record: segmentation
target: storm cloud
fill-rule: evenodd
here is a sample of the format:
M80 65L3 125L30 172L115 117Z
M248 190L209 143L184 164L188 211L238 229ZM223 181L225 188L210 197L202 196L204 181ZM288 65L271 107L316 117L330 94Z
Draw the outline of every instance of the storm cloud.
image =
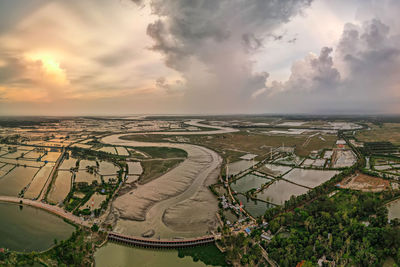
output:
M290 76L286 82L273 81L269 87L256 95L264 95L265 103L284 101L302 103L293 106L308 112L324 112L328 113L333 111L340 112L380 112L390 113L398 109L400 78L398 74L400 67L400 32L396 25L389 25L390 21L397 21L387 16L383 18L370 12L369 19L359 23L346 23L342 34L335 48L322 48L320 55L310 54L304 58L293 63ZM392 1L382 1L381 5L388 5ZM396 3L394 8L398 8L400 3Z
M151 49L159 52L163 55L167 66L176 70L180 73L185 84L185 98L188 105L200 112L204 106L204 101L209 104L210 111L218 112L232 105L246 105L252 94L257 91L264 88L269 74L265 72L255 72L253 67L254 63L251 58L254 52L263 46L264 39L269 36L278 27L289 20L311 4L311 0L293 0L275 1L253 0L223 0L219 1L209 0L194 1L190 0L153 0L148 2L154 15L159 18L148 26L147 33L155 42Z

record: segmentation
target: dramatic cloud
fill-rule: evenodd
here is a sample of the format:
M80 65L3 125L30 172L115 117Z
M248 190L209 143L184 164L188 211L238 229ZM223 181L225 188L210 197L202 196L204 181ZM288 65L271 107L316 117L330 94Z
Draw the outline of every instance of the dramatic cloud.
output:
M344 26L343 33L335 49L323 47L319 56L311 54L293 63L289 79L285 82L273 81L267 90L258 91L255 96L268 95L264 100L267 104L278 100L283 102L282 96L289 102L296 101L304 105L300 109L305 109L304 104L309 103L308 112L330 112L334 111L353 112L398 112L400 78L398 71L400 67L400 31L393 31L390 26L384 23L379 19L371 15L371 19L358 24L348 23ZM393 21L386 17L385 21ZM389 4L386 0L382 5ZM334 58L330 55L334 51Z
M275 1L253 0L223 0L219 1L209 0L194 1L182 0L151 0L150 5L153 13L160 18L147 27L147 34L152 37L154 41L153 50L158 51L164 55L166 65L180 72L186 83L186 101L195 111L200 112L204 109L204 102L208 103L209 112L215 112L222 111L231 106L245 105L251 94L265 87L266 80L269 75L265 72L257 73L253 71L252 53L262 47L264 38L271 35L272 31L310 5L311 0L293 0Z
M233 113L298 112L329 113L400 112L400 77L396 72L400 67L399 49L400 45L400 2L396 0L139 0L54 1L40 0L29 2L0 0L0 114L39 114L176 113Z

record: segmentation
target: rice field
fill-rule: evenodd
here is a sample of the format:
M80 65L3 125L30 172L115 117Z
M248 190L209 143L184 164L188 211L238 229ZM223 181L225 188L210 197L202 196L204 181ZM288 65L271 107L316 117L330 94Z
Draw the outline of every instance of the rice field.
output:
M77 159L70 157L69 159L65 159L65 157L59 168L60 169L65 170L69 170L71 168L77 167L76 166Z
M23 151L17 150L17 151L9 153L3 156L4 158L13 159L24 157L22 156L27 153L27 151Z
M2 163L1 162L2 166L0 169L0 177L4 176L6 174L15 167L15 165Z
M128 156L130 155L129 153L125 147L115 147L115 148L117 151L118 155L124 156Z
M32 181L24 195L25 198L34 199L35 199L40 195L41 191L46 183L47 180L54 166L54 164L47 164L39 170L34 177L33 181Z
M285 179L304 186L313 188L329 180L335 175L339 172L337 171L323 170L301 169L294 169L282 177Z
M106 146L99 149L99 151L100 151L113 154L117 154L117 152L115 148L110 146Z
M36 159L40 158L43 154L42 152L38 152L38 151L33 150L31 151L30 151L24 155L24 158L27 159Z
M128 174L133 175L138 175L142 174L143 170L143 169L140 162L127 162L128 168Z
M59 157L60 157L61 153L59 152L48 152L47 155L43 156L41 160L43 161L56 162Z
M289 200L291 196L298 196L304 194L308 192L308 189L304 187L298 186L294 184L281 180L275 182L267 188L258 194L257 195L257 199L259 199L278 205L282 205L285 201Z
M16 196L30 183L34 176L38 172L38 168L32 168L19 166L14 169L6 175L0 178L0 195L11 196Z
M79 170L81 171L76 172L75 181L76 183L81 182L85 182L89 184L92 184L93 181L97 181L99 184L101 181L100 176L93 174L90 173L84 170Z
M102 175L114 175L119 171L119 167L110 162L105 161L101 161L100 163L99 161L99 173Z
M85 169L90 166L97 166L97 165L96 161L88 160L80 160L79 165L79 169L83 169L81 170Z
M24 166L26 165L26 167L33 167L38 168L44 166L45 164L44 162L33 160L20 159L18 160L14 159L0 158L0 163L8 163L8 164Z
M67 171L58 171L57 176L49 194L47 199L52 203L57 204L57 203L61 203L67 196L71 189L71 179L72 175L71 172Z

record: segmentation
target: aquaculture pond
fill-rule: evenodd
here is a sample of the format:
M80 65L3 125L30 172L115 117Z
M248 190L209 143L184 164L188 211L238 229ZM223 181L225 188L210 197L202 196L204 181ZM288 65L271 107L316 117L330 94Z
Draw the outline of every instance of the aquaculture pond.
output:
M23 252L40 251L46 250L54 244L54 240L57 239L58 241L68 239L75 230L73 226L63 221L63 219L39 209L27 206L21 206L16 204L0 203L0 248L7 248L11 250Z
M325 170L302 169L301 169L293 169L282 178L284 178L300 185L313 188L331 179L334 175L338 173L337 171Z
M251 174L249 174L235 181L230 184L231 187L234 191L244 193L252 189L256 189L261 187L263 185L270 182L272 180L271 179L258 176Z
M282 205L287 200L289 200L292 195L295 196L301 195L306 193L309 189L281 180L275 182L267 188L265 189L261 192L257 194L257 199L259 199L278 205Z
M266 210L275 207L275 205L258 200L253 200L241 194L239 194L235 197L243 204L244 209L248 212L254 217L264 216Z
M254 161L242 160L241 160L231 163L228 164L228 171L229 175L235 175L253 166L253 164L255 164L258 162L256 161L252 162Z

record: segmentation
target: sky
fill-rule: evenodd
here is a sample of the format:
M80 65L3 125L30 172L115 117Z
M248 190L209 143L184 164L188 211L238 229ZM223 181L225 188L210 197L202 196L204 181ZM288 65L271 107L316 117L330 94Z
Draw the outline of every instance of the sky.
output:
M45 0L0 0L0 115L116 115L139 114L247 114L255 113L356 114L400 114L400 28L400 0L152 0L71 0L67 1Z

